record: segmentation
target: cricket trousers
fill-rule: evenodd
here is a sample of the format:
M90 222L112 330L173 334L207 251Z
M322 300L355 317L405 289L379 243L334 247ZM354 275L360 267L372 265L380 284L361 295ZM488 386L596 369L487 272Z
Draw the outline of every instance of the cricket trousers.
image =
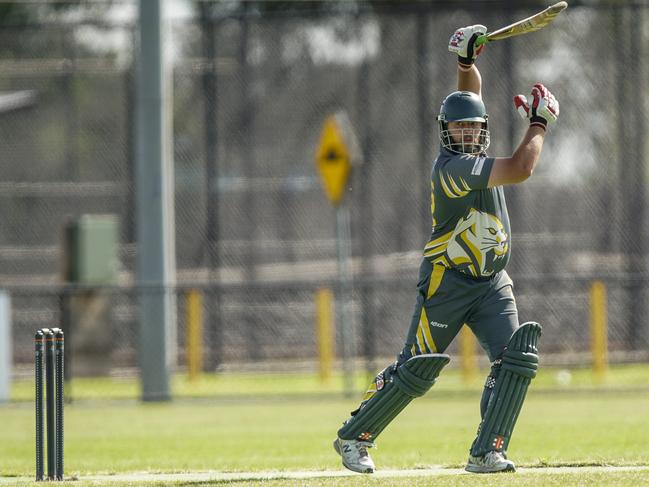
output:
M492 362L502 354L512 334L519 325L517 308L513 292L513 283L504 270L497 273L490 277L476 279L439 264L432 264L424 258L420 268L417 299L405 345L398 358L399 364L413 356L426 353L443 353L458 333L464 324L470 327Z

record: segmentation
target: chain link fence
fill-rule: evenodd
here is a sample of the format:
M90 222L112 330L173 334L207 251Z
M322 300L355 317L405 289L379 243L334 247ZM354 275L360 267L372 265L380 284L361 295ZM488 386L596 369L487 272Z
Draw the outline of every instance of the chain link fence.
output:
M353 309L358 333L358 355L371 363L399 352L411 317L421 251L430 233L430 166L438 147L435 117L442 98L456 87L455 60L445 48L454 28L480 22L493 29L529 15L545 5L531 2L505 2L341 2L325 9L317 2L262 3L204 2L186 5L185 14L172 20L176 240L179 365L184 365L185 290L193 288L204 292L206 370L303 363L315 368L316 346L314 292L322 286L336 287L335 213L321 190L313 160L325 117L342 108L348 113L362 146L364 164L355 171L345 194L351 208L354 269ZM515 283L521 320L537 320L544 325L543 352L560 362L584 364L589 360L589 284L600 279L608 288L609 344L613 361L640 361L649 359L648 287L647 63L649 6L642 2L575 3L543 32L490 44L479 61L492 138L491 155L511 155L526 128L513 109L511 98L541 80L561 101L561 118L548 135L539 167L529 182L506 189L512 226L513 251L509 271ZM12 295L15 366L31 364L31 339L36 328L64 323L67 299L84 291L62 282L62 231L66 224L84 214L114 214L119 219L119 284L95 291L107 299L106 322L111 329L110 360L112 369L137 369L137 289L133 288L135 255L133 159L135 4L115 2L95 5L83 15L72 7L44 12L41 4L21 4L29 16L7 19L0 35L0 216L0 284Z

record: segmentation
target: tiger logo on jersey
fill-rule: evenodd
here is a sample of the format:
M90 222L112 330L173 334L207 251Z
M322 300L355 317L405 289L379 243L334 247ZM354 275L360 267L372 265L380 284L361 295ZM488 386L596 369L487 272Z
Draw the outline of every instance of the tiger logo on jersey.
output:
M509 238L501 221L494 215L471 208L468 214L459 221L448 242L447 251L447 257L458 270L473 276L490 276L495 272L499 261L506 259L509 246Z

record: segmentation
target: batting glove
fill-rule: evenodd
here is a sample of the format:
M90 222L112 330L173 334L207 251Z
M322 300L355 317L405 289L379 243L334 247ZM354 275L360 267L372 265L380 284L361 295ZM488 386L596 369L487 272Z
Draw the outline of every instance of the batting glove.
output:
M477 57L484 49L485 43L475 49L475 42L479 35L487 33L487 28L483 25L478 24L471 26L460 28L451 36L448 47L449 51L458 54L458 62L460 66L467 69L471 67Z
M546 130L548 124L556 121L560 113L559 103L551 92L541 83L537 83L532 87L530 103L523 94L514 96L514 104L519 114L524 118L530 119L530 126L539 126Z

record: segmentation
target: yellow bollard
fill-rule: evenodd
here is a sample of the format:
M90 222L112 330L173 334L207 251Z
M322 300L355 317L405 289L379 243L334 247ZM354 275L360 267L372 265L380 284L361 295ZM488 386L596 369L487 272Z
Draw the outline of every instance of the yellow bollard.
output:
M326 288L321 288L316 291L315 302L316 300L316 332L319 363L319 373L321 382L325 383L330 380L333 362L334 348L334 316L333 309L334 303L332 290Z
M193 381L200 375L203 366L202 327L202 293L195 289L187 291L186 298L186 355L188 375L188 380Z
M460 331L460 350L462 374L465 384L471 384L475 379L477 375L477 359L475 349L475 338L470 328L465 324Z
M605 285L600 281L594 281L591 286L590 293L590 320L591 342L592 364L594 374L596 379L603 380L608 368L608 348L607 325L607 295Z

